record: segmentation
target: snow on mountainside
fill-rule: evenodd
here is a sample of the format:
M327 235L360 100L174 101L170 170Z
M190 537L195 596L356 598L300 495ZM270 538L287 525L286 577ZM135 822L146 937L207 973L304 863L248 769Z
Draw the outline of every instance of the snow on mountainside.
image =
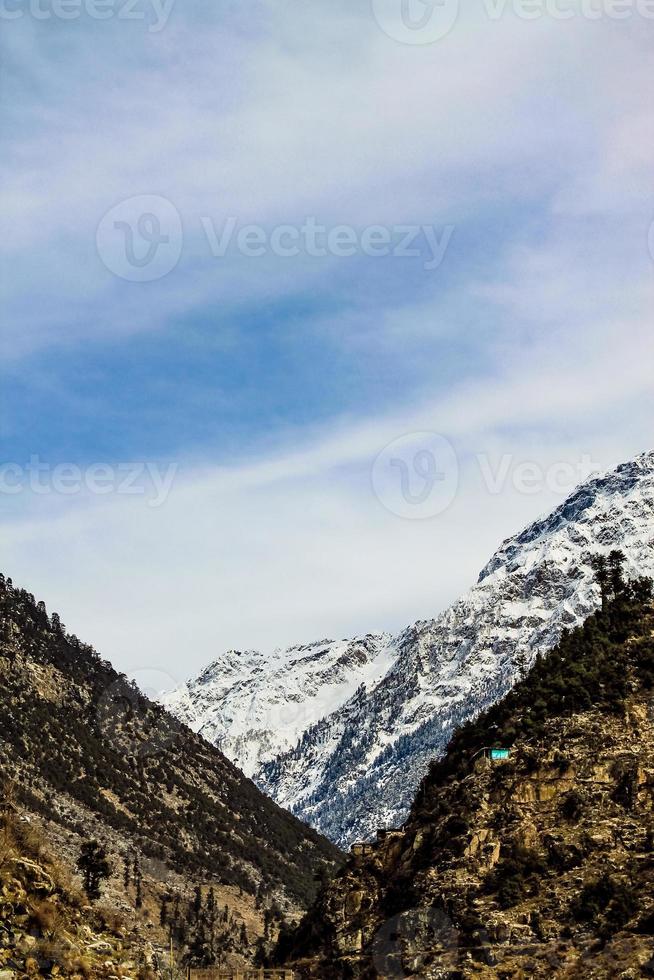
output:
M342 845L373 836L378 827L395 825L404 818L429 760L442 753L454 729L501 697L535 656L555 644L563 628L578 624L597 606L598 594L590 565L591 555L621 547L633 573L654 574L654 452L650 452L604 476L587 481L551 514L504 542L483 570L474 589L435 619L414 624L396 638L367 637L372 647L367 677L351 675L346 643L341 657L327 644L295 650L282 665L266 663L260 657L240 663L239 697L218 664L213 686L200 678L189 687L189 706L182 711L168 699L167 706L210 738L212 721L223 713L218 744L232 759L263 762L251 771L258 785L286 807ZM323 683L322 657L340 664L341 687ZM334 687L347 697L328 699ZM289 710L295 717L279 732ZM245 722L248 711L256 721ZM184 692L173 697L183 702Z
M208 667L195 679L161 698L162 704L193 730L217 746L249 776L255 776L261 765L294 747L305 730L343 705L361 685L373 685L386 673L390 665L389 652L390 635L370 635L351 640L332 641L326 640L303 646L297 646L266 656L257 651L238 652L231 651Z

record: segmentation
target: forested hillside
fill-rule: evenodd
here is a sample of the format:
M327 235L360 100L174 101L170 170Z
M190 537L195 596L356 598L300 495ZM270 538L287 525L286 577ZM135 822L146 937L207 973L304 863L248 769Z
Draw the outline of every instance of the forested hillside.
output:
M515 977L641 977L654 975L654 616L651 579L624 582L620 552L598 561L595 570L602 593L602 609L561 640L502 701L456 732L445 757L432 765L419 790L407 822L400 830L381 833L376 844L356 846L345 868L325 890L299 928L282 937L277 958L298 963L303 976L340 978L389 976L422 978Z
M168 895L171 910L196 884L214 887L236 907L247 899L261 920L259 932L273 934L268 922L285 914L297 915L314 896L316 874L341 858L334 846L269 800L218 751L145 698L90 647L67 633L56 614L49 616L42 602L0 577L0 781L13 781L20 811L35 817L71 867L83 842L96 837L107 850L121 878L125 861L139 868L153 904L150 917L158 926L159 904ZM169 911L168 929L180 932ZM256 934L247 945L251 953Z

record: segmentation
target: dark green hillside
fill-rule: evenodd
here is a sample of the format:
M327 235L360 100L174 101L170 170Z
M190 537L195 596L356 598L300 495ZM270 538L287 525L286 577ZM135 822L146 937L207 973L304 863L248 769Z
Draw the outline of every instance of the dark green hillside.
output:
M473 757L483 747L495 743L509 746L518 738L538 737L554 717L565 717L594 708L620 713L630 692L637 685L654 686L654 648L650 642L634 644L637 639L650 636L649 603L652 598L652 582L647 578L625 583L622 576L623 559L619 552L614 552L608 562L601 562L599 571L604 597L603 608L574 631L565 631L558 646L545 657L539 656L525 679L518 683L507 696L475 720L464 725L454 736L442 761L433 764L417 796L415 811L433 789L457 778L468 768Z
M277 961L294 963L302 977L369 980L388 976L439 980L553 978L605 980L654 976L654 619L651 579L624 582L620 552L595 568L603 595L602 609L561 640L502 701L456 732L445 757L432 765L421 786L406 824L396 831L381 833L376 843L356 850L299 926L281 936ZM509 755L493 760L488 750L495 748Z
M314 874L320 866L340 860L337 848L267 799L220 752L168 716L161 707L147 700L92 649L67 633L56 615L48 616L44 605L0 576L0 776L16 777L22 804L82 836L102 826L144 856L191 879L211 880L265 896L270 895L292 908L306 905L314 891Z

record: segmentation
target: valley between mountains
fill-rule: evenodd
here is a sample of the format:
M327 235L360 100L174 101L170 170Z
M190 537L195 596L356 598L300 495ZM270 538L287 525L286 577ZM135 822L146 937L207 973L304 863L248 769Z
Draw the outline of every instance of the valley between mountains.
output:
M297 980L462 980L497 977L635 978L654 976L654 607L654 453L650 452L582 485L556 510L505 542L487 564L472 591L435 619L415 624L395 637L374 633L350 640L325 640L270 655L230 652L178 691L152 702L29 592L0 577L0 980L54 977L148 980L186 977L189 969L290 968Z

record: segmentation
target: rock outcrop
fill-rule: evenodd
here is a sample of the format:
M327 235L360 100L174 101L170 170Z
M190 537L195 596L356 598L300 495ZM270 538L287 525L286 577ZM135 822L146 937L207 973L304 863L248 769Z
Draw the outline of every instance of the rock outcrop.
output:
M470 978L636 978L654 976L654 612L644 593L636 600L620 598L560 642L502 702L457 733L444 760L431 766L403 828L379 832L376 842L354 845L346 867L324 891L317 904L298 928L280 942L279 959L294 963L301 976L321 978L407 978L463 980ZM508 758L489 758L494 745L508 751Z
M160 975L159 966L163 966L163 951L156 949L137 924L122 915L103 906L92 907L61 861L54 859L33 819L0 795L0 979L5 980L26 977L62 977L133 978L137 980L151 980Z

